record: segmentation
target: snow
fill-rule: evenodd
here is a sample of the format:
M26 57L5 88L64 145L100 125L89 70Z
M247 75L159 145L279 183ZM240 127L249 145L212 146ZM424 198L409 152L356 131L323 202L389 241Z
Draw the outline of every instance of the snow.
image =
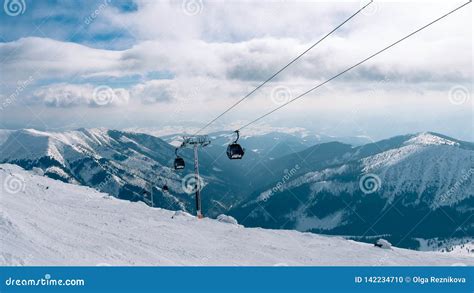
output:
M91 150L90 144L96 144L102 146L110 143L105 129L98 129L82 130L63 132L45 132L32 129L17 130L9 134L14 136L14 143L7 144L8 138L4 136L2 150L0 154L0 160L18 160L27 159L34 160L49 155L64 165L66 163L65 157L69 157L78 153L83 153ZM20 149L18 145L26 147Z
M364 167L363 172L369 172L372 170L380 168L385 168L396 165L396 164L401 162L406 159L408 159L413 156L419 152L423 151L423 147L416 145L409 145L399 148L393 149L379 153L375 155L365 158L362 161Z
M194 126L188 125L186 126L162 126L158 128L150 127L141 127L127 128L123 129L124 131L136 133L142 133L147 134L158 137L173 135L177 133L194 133L199 130L199 128Z
M290 218L296 220L295 228L299 231L307 231L315 229L330 230L343 225L345 212L342 210L333 213L323 218L319 218L315 216L308 216L303 212L304 206L303 204L297 211L290 215Z
M391 202L399 195L403 194L408 190L416 190L418 195L418 202L426 190L435 189L435 196L429 200L431 209L436 209L442 206L451 206L474 195L474 181L469 179L474 172L472 165L473 150L459 147L459 143L428 133L422 133L406 141L403 146L393 149L362 159L363 172L377 174L381 179L384 196Z
M330 237L294 231L246 228L206 218L200 220L186 213L151 208L144 204L119 200L90 188L65 183L28 172L15 165L3 164L0 168L0 238L0 265L209 265L416 265L450 265L457 264L474 265L474 258L431 252L421 252L395 248L390 250L380 249L369 244L346 240L339 237ZM20 178L18 189L11 181Z
M420 251L440 251L444 253L459 255L469 256L474 257L474 237L464 237L462 238L437 238L427 239L417 238L420 244Z
M445 138L441 137L428 132L424 132L411 139L406 142L408 144L431 145L446 145L457 146L460 144L456 142Z
M217 217L217 221L224 223L226 223L234 225L238 225L238 221L234 218L231 216L226 215L222 214L221 214Z
M303 175L291 180L286 182L280 181L280 185L276 186L264 191L258 196L256 200L257 202L270 200L269 199L273 196L277 194L282 191L297 187L307 183L313 183L311 186L311 191L314 193L320 192L325 189L334 192L338 191L339 192L346 191L351 187L346 184L339 182L335 184L332 182L325 181L325 178L336 175L337 174L341 174L347 170L347 165L343 165L336 168L328 168L321 171L309 172Z
M48 173L52 173L57 175L61 177L61 178L65 178L65 179L69 178L69 175L65 173L62 169L56 166L53 166L48 168L43 172Z
M278 127L272 126L268 124L260 124L254 125L246 129L246 136L242 136L242 140L246 137L258 136L268 134L273 132L277 132L281 133L290 134L302 137L306 137L310 135L310 133L307 129L300 127ZM193 126L165 126L158 128L141 128L137 127L133 128L127 128L123 131L138 133L144 133L159 137L167 136L172 135L178 133L194 133L200 129ZM245 121L238 121L228 125L224 128L228 130L230 134L223 134L219 136L223 137L231 135L232 136L231 132L246 123ZM223 126L213 127L212 126L206 130L209 133L222 131Z
M376 246L381 248L384 249L390 249L392 248L392 244L388 241L384 239L378 239L376 242Z
M364 171L370 172L370 169L374 169L393 166L397 164L429 149L436 149L441 153L448 149L444 146L459 146L459 143L433 134L428 132L424 132L417 135L404 142L404 145L400 147L376 154L363 160L365 167Z
M174 147L180 147L182 144L182 139L180 140L176 139L171 141L168 143Z

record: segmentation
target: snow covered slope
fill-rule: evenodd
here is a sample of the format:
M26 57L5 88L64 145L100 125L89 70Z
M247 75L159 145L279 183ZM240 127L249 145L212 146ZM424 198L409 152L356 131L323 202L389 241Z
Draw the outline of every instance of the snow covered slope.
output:
M37 175L14 165L4 164L0 166L0 265L474 265L474 258L448 255L434 252L419 252L402 249L380 249L372 245L345 240L337 237L328 237L296 231L253 229L209 219L199 220L185 213L150 208L143 203L120 200L90 188L66 183Z
M256 171L274 180L262 189L256 191L250 199L229 212L246 226L256 226L268 228L282 228L342 235L360 235L369 236L386 234L391 235L390 241L404 247L415 248L420 245L415 238L456 237L474 236L474 228L474 144L460 141L439 134L426 132L413 135L400 136L359 147L352 147L338 143L318 145L305 151L268 164Z
M439 251L452 254L474 256L474 237L465 237L458 239L441 239L437 238L431 239L417 239L420 243L420 249L418 250L425 251Z

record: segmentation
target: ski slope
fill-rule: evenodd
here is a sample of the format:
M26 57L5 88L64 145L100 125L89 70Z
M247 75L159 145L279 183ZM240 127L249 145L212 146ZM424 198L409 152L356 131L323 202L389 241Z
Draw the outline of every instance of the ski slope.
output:
M245 228L230 221L222 222L210 219L199 220L186 213L151 208L140 202L136 203L120 200L90 188L61 182L26 171L15 165L3 164L0 168L1 189L0 200L0 265L150 265L154 266L205 265L267 265L271 266L288 265L442 265L474 265L474 258L444 254L436 252L420 252L397 248L381 249L369 244L355 242L336 237L328 237L314 234L283 230L268 230L256 228Z

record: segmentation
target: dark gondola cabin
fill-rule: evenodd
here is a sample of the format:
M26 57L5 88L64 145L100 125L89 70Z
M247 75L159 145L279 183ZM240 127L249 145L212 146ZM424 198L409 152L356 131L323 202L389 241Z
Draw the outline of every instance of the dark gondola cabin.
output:
M235 131L237 135L237 139L232 143L228 145L227 150L226 152L229 159L242 159L242 158L244 155L245 151L237 142L239 138L239 131Z
M183 158L178 155L178 148L175 148L175 157L176 155L174 162L174 169L177 170L181 170L185 168L185 163Z
M184 159L180 157L176 157L174 161L174 169L177 170L181 170L185 168L185 164Z
M244 154L244 150L243 149L240 145L236 143L231 143L233 144L228 145L227 150L227 155L229 159L240 159L242 158Z

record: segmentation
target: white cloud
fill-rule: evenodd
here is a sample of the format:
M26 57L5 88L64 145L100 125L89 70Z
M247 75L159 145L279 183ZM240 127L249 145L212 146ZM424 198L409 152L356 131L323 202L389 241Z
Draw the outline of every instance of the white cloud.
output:
M134 99L139 99L145 104L152 104L162 102L170 102L176 99L176 87L173 86L173 80L152 80L145 83L139 84L133 87L132 91L132 95Z
M122 51L99 50L76 44L66 43L40 38L28 38L10 43L0 44L0 54L10 56L2 66L2 70L10 73L4 77L4 83L15 84L17 80L26 78L31 72L35 72L38 80L58 79L70 82L71 78L80 80L103 77L123 77L135 75L145 76L149 73L160 71L171 72L176 78L187 77L199 77L226 80L238 80L261 81L265 79L310 45L294 39L281 39L267 38L235 43L206 43L202 41L174 42L149 41L138 44L130 49ZM470 53L469 45L458 41L426 41L414 40L409 44L394 49L394 54L382 54L366 65L354 71L352 78L363 80L383 79L386 75L394 81L402 79L407 82L431 81L469 80L472 75L472 67L465 62ZM320 48L300 60L280 76L280 80L308 79L308 86L321 79L327 78L355 63L375 51L371 42L349 50L352 41L347 39L333 38ZM442 58L443 52L458 51L449 58Z
M114 106L126 105L129 101L130 95L128 90L121 88L117 88L113 89L105 85L99 86L95 86L88 84L83 84L79 85L73 84L54 84L39 88L33 92L32 102L38 102L50 107L64 107L87 106L93 107Z
M203 2L202 11L192 17L182 11L181 1L145 1L138 1L138 11L122 13L112 6L105 8L88 28L95 33L100 33L101 28L120 29L131 33L137 42L132 47L122 50L98 49L75 43L57 41L50 38L26 38L0 44L0 56L4 56L1 69L2 81L0 88L5 96L14 91L18 80L23 80L36 71L35 83L22 93L23 100L32 96L43 104L56 107L88 106L98 108L92 97L95 86L102 82L112 87L117 98L110 105L124 105L140 114L130 116L137 119L147 116L153 117L160 111L173 114L184 112L192 113L193 118L207 120L235 102L359 8L360 1L335 3L307 2ZM431 100L430 109L443 107L445 93L455 84L472 84L472 10L464 9L377 57L361 67L312 94L302 102L287 108L296 116L300 110L324 108L328 111L347 110L335 97L344 97L350 94L355 99L368 93L381 82L391 93L378 96L377 104L393 105L393 101L426 93L438 97ZM454 7L456 3L439 2L421 3L379 2L374 15L358 15L337 32L290 67L271 83L257 92L229 116L239 120L263 113L275 106L271 98L272 88L280 84L290 88L293 97L346 68ZM167 73L163 80L153 76L157 72ZM369 111L377 105L372 102L364 105ZM323 102L310 98L319 95L326 97ZM447 108L453 113L460 108Z

